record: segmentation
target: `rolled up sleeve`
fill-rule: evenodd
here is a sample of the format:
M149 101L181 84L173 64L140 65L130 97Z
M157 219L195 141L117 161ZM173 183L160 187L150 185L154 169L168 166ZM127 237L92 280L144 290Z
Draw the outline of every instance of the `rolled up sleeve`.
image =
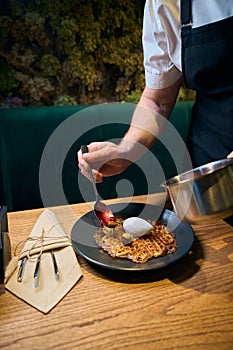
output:
M166 88L176 82L181 76L181 51L180 32L179 9L178 0L173 0L166 1L158 0L147 0L145 5L143 25L143 34L142 39L144 55L144 62L146 85L148 87L154 89Z

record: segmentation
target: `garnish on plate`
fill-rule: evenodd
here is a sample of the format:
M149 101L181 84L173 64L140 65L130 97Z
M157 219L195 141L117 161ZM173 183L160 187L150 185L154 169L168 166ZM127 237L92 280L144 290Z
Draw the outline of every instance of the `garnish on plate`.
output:
M142 236L138 236L139 229L134 237L132 229L127 232L124 227L124 219L121 217L116 218L116 223L115 227L108 227L101 225L100 226L94 236L97 245L114 258L123 258L131 260L136 263L144 263L150 259L168 255L175 252L177 248L175 236L162 221L147 220L148 226L152 228Z

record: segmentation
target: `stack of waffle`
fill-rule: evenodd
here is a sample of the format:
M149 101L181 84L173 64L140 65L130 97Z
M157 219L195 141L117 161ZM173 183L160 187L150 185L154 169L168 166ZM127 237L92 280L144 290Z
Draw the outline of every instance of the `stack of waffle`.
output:
M127 243L127 232L124 231L122 223L124 221L119 219L118 224L115 228L109 228L102 226L100 226L94 236L97 244L101 248L113 257L129 259L136 263L144 263L150 259L160 257L175 252L177 248L175 237L173 233L167 228L163 222L156 221L150 221L153 227L149 232L142 237L136 238L130 243Z

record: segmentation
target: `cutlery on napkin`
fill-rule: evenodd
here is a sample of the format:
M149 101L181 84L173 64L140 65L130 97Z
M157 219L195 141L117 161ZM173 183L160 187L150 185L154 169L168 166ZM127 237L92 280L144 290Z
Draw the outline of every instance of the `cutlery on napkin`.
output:
M77 282L81 278L82 274L78 261L69 239L66 235L57 219L56 215L52 211L45 209L36 222L24 245L19 257L19 263L7 282L5 288L26 302L44 313L48 313L70 290Z

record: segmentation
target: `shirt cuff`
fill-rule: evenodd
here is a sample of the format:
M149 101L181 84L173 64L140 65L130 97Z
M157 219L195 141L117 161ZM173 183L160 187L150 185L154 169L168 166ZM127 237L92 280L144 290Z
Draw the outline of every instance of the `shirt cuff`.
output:
M146 85L148 88L155 89L160 89L168 87L174 84L182 75L181 71L179 71L174 65L169 71L158 74L154 73L156 74L151 73L146 70L145 71L145 77Z

